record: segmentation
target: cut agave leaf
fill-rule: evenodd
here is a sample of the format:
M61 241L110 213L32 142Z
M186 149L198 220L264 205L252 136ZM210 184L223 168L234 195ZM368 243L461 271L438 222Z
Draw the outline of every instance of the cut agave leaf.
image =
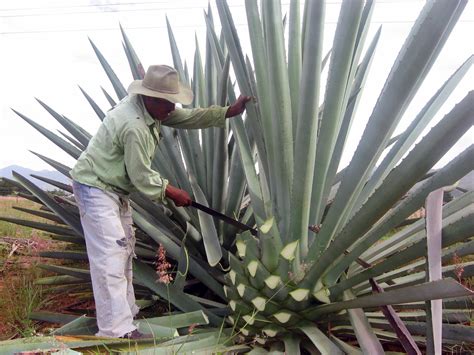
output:
M202 211L198 211L201 228L204 244L206 251L207 258L209 265L214 266L218 264L222 257L222 252L220 242L218 237L217 232L212 216ZM202 204L207 207L208 207L207 201L202 191L199 187L194 177L190 175L190 179L193 190L194 195L198 203Z

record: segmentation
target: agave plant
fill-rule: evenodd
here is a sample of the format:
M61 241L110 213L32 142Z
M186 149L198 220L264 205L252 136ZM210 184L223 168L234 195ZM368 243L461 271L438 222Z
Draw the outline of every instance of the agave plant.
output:
M474 147L470 146L440 170L431 169L473 124L474 92L470 92L419 141L424 129L474 62L471 55L433 95L402 135L391 137L466 5L465 0L427 2L398 54L349 165L338 172L338 168L380 35L380 29L363 54L374 2L361 0L343 1L330 54L322 54L325 1L306 1L302 10L298 0L290 1L287 40L280 1L245 1L252 56L244 56L229 6L224 0L216 0L222 32L218 37L210 7L205 14L207 33L204 64L197 41L191 77L189 68L182 60L169 23L168 30L174 65L183 81L190 83L196 96L192 106L224 105L237 97L229 72L232 66L239 92L258 99L247 107L246 117L229 120L227 127L199 131L163 129L163 136L154 160L155 167L174 185L193 193L194 199L257 229L255 233L240 230L190 208L177 208L170 203L164 210L138 193L133 193L134 222L139 230L134 280L143 305L153 303L150 294L166 300L179 315L140 321L168 339L176 336L176 330L194 323L208 325L194 335L173 339L175 343L193 340L209 351L216 345L247 344L264 349L298 355L303 348L310 353L380 353L396 344L408 353L439 352L442 347L472 341L473 332L469 325L472 292L457 281L472 276L473 262L449 265L451 260L473 254L473 191L469 191L443 205L443 188L453 185L473 169ZM84 245L77 209L68 199L53 199L27 179L15 173L15 181L30 192L24 196L40 201L48 211L41 214L62 223L54 226L35 223L30 225L53 233L53 239ZM76 159L92 136L81 127L40 101L41 105L70 133L60 137L19 112L16 113ZM88 270L43 264L42 267L63 275L37 281L53 285L74 284L90 287ZM163 245L175 266L175 280L169 285L157 283L152 264L157 245ZM123 45L134 80L143 78L143 67L123 29ZM92 318L79 318L61 328L57 334L82 334L95 325ZM120 100L127 92L97 47L91 43ZM84 248L73 251L42 253L45 257L87 260ZM69 177L69 167L36 153L42 159ZM35 317L67 323L71 318L41 313ZM100 120L105 112L81 89ZM425 205L427 218L405 220ZM327 62L329 67L323 96L322 72ZM48 180L56 187L70 191L70 187ZM116 101L104 91L111 105ZM169 342L156 348L169 349ZM234 350L250 349L242 345Z

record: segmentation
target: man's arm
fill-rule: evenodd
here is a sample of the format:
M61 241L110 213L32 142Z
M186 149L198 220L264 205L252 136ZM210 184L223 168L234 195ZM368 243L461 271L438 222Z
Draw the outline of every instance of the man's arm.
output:
M124 151L124 159L127 173L132 183L136 189L151 199L161 202L165 199L165 191L168 184L167 180L161 177L159 173L151 168L151 158L148 153L146 147L146 137L145 133L138 129L129 129L125 132L123 141Z
M161 124L170 127L186 129L194 129L214 127L219 127L223 128L225 125L225 115L228 107L212 106L208 108L198 108L190 109L176 108L165 120L161 121Z
M192 129L215 127L219 127L223 128L225 125L225 119L242 114L245 110L245 104L253 98L241 95L235 103L230 106L225 107L217 106L211 106L208 108L182 109L177 109L172 112L166 120L162 121L162 124L168 126L177 128Z
M129 129L125 135L124 149L125 161L127 172L132 182L136 189L151 199L160 202L164 202L165 196L173 200L176 206L189 206L191 203L191 198L187 192L169 184L168 180L161 177L159 173L151 168L151 159L147 153L144 133L139 130Z

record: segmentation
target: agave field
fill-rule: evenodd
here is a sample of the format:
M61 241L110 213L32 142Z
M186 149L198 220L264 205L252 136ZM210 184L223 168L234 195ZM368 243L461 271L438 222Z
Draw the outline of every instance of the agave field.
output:
M162 138L152 164L172 184L192 193L193 199L257 229L256 237L190 208L176 208L171 202L164 209L138 193L132 193L133 218L137 231L137 257L134 267L136 293L143 310L160 301L170 312L137 321L141 331L157 335L155 342L142 341L132 349L141 353L165 353L193 351L305 354L377 354L395 350L410 354L441 353L441 349L467 349L474 336L472 321L472 292L467 286L474 269L470 256L474 249L473 191L468 191L444 204L444 192L473 169L474 151L472 144L441 169L432 168L474 124L474 92L470 92L422 137L423 131L474 62L471 55L432 95L404 132L394 137L393 133L437 57L465 7L467 0L427 1L392 65L349 166L338 171L344 146L347 142L366 80L381 80L370 76L370 65L381 34L366 38L375 2L359 0L343 1L331 51L323 54L325 2L291 0L286 17L278 0L245 1L251 53L243 53L232 14L226 0L216 0L220 25L216 26L210 7L204 14L207 30L205 57L197 46L193 64L182 61L169 21L168 30L174 65L182 79L194 89L193 107L231 104L239 93L256 97L243 116L228 120L227 127L202 130L179 130L163 127ZM54 198L25 177L15 173L13 183L24 189L23 195L44 205L41 215L59 223L53 225L8 218L0 219L48 231L53 239L76 244L75 250L42 253L45 258L87 260L79 214L72 197ZM1 344L5 349L48 348L61 341L73 349L127 349L128 341L94 338L95 318L77 315L36 312L34 318L64 324L51 336L26 342L12 341ZM36 123L34 119L15 111L20 117L74 158L78 158L92 135L42 101L38 101L66 130L59 136ZM44 264L40 267L58 274L36 282L55 288L79 286L92 297L89 270ZM125 88L97 47L91 44L114 89L116 98L106 93L111 106L127 95ZM143 78L143 65L122 28L124 50L134 79ZM48 156L34 154L68 177L70 168ZM101 121L105 111L83 90L86 99ZM427 217L406 220L423 206ZM71 186L43 179L58 188L72 193ZM156 265L156 252L161 247L160 263ZM166 282L157 280L167 272Z

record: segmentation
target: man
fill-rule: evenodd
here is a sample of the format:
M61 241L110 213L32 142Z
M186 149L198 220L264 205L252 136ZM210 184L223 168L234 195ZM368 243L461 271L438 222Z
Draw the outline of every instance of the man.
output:
M139 309L136 305L132 281L132 263L135 241L130 204L128 200L128 193L137 190L155 201L162 202L166 197L174 201L177 206L189 206L192 200L187 192L171 185L156 171L150 167L156 147L160 139L159 133L161 125L185 129L215 127L223 127L226 118L238 115L244 112L246 103L252 98L241 95L234 104L228 107L212 106L206 109L175 109L175 103L190 104L193 98L191 89L179 82L177 72L171 67L164 65L149 66L144 79L132 82L128 89L129 95L108 112L103 122L72 170L74 196L78 205L85 237L95 302L98 328L97 336L122 337L133 339L147 337L138 331L132 322Z

